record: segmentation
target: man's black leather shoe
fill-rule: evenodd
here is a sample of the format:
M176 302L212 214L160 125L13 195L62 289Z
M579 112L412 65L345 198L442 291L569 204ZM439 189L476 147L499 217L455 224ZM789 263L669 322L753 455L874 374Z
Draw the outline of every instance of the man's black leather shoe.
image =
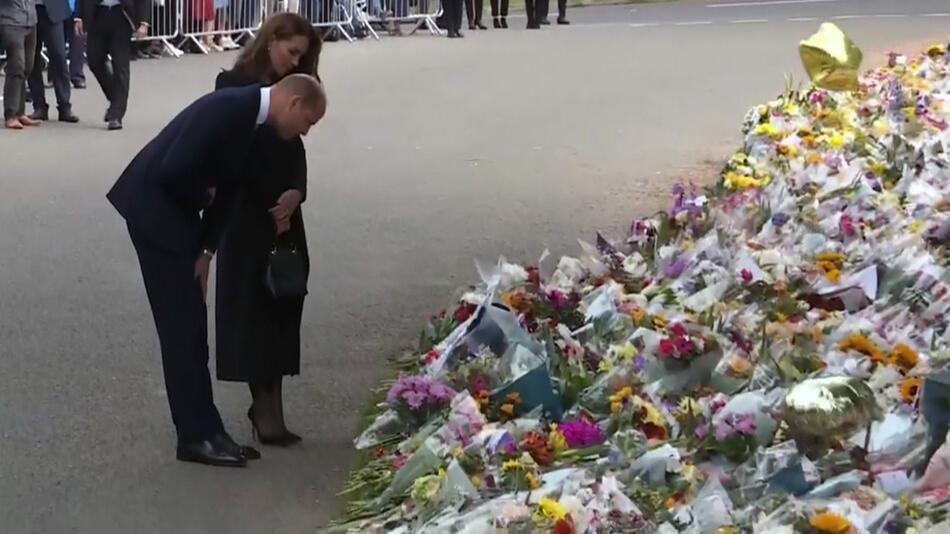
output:
M200 442L178 446L177 453L177 459L181 461L200 463L213 466L236 467L245 467L247 463L247 459L239 454L234 454L234 452L216 443L215 440L205 440Z
M241 456L249 460L257 460L261 458L261 453L253 447L247 446L242 446L238 444L229 436L225 434L220 434L213 437L211 441L218 446L236 455Z

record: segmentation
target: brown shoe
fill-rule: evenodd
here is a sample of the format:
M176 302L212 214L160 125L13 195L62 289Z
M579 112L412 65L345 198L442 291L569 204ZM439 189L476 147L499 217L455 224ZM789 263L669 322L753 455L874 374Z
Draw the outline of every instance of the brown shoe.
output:
M40 126L42 123L42 121L36 120L29 117L25 115L19 117L19 122L24 126Z
M5 121L5 128L9 129L18 130L22 130L25 126L16 118L12 118Z

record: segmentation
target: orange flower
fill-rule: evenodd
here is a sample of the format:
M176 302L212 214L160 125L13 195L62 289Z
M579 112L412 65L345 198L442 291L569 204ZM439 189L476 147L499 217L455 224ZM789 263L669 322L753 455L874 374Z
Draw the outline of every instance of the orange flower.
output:
M576 534L576 529L572 517L569 515L562 519L558 520L555 524L552 534Z
M512 418L514 415L514 405L509 403L504 403L500 408L500 412L508 418Z
M630 312L630 316L634 323L634 324L638 325L642 323L645 317L645 312L639 308L633 308Z
M853 528L849 520L841 515L828 512L824 512L813 516L810 520L811 527L815 529L821 534L849 534L853 532Z
M852 350L864 354L870 358L873 362L878 363L883 362L884 358L884 354L872 341L862 334L852 334L840 342L838 348L842 351L847 351Z
M502 294L502 301L510 308L520 314L528 314L533 310L533 305L529 296L522 288L511 292L506 292Z
M892 350L888 357L888 363L893 366L898 367L905 371L908 371L914 368L917 364L919 360L918 354L910 346L900 343L898 343Z
M921 383L920 378L914 377L909 377L902 380L900 387L902 400L907 403L912 403L916 399Z

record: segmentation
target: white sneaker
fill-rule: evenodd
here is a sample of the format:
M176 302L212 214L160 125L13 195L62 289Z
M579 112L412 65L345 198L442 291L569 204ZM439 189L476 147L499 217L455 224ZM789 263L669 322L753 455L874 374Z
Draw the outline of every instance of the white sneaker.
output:
M233 50L241 48L230 36L223 36L220 41L220 46L226 50Z

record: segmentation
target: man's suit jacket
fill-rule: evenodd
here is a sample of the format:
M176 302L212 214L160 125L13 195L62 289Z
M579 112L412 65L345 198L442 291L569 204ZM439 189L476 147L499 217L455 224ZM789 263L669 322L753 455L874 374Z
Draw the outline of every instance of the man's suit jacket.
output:
M148 24L151 18L151 0L120 0L120 4L133 29L143 23ZM77 18L82 19L85 30L88 31L93 27L98 7L100 0L77 0L76 13Z
M157 246L174 253L197 254L202 243L217 242L239 186L238 178L257 126L256 122L260 107L260 86L252 86L221 90L201 97L181 112L135 156L106 197L126 220L130 228ZM214 197L209 194L209 188L217 188Z
M72 16L72 10L70 9L68 0L44 0L44 4L47 15L51 23L56 24L63 22Z

